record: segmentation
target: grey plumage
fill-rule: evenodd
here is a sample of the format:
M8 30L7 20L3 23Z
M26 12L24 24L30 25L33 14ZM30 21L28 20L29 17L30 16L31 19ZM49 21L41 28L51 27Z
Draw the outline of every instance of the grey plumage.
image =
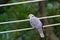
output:
M30 19L30 23L32 27L32 28L36 28L37 29L39 33L42 38L44 37L43 29L41 28L43 28L42 23L39 19L32 14L29 14Z

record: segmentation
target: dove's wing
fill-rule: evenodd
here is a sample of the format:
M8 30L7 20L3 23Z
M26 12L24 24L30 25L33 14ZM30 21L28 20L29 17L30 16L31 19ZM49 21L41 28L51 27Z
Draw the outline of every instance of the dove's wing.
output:
M30 23L33 28L36 27L34 28L38 28L39 26L39 29L41 25L42 27L42 24L38 18L34 17L33 19L33 16L30 20Z

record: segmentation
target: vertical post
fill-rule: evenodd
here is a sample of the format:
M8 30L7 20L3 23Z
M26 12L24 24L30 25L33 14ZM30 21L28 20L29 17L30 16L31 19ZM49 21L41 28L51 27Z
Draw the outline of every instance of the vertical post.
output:
M51 29L51 27L49 27L45 29L46 35L50 40L59 40L54 34ZM45 2L43 1L39 1L39 11L41 15L41 16L45 17L46 16L45 11ZM47 19L43 19L45 20L42 20L43 24L45 25L49 24Z

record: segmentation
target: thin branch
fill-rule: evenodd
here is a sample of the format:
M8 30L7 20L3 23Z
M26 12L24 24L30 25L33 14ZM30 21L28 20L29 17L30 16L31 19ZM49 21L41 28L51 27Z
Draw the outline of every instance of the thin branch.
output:
M30 3L33 2L43 1L45 0L34 0L36 1L31 1L19 2L13 3L5 4L1 4L0 7L4 6L8 6L20 4Z
M4 22L0 22L0 24L4 24L15 23L20 22L29 21L29 19L24 19L26 20L20 20L12 21ZM42 19L51 18L60 17L60 15L55 15L53 16L41 17L37 19Z
M23 31L28 30L32 30L34 28L23 28L25 29L20 29L14 30L6 31L0 32L0 34L7 33L14 32ZM45 25L42 27L46 27L55 26L60 25L60 23L56 23L56 24Z

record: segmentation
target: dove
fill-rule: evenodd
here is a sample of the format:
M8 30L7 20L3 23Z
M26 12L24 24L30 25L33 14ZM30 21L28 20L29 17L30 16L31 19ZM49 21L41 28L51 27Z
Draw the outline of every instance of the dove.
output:
M38 30L36 31L38 31L41 38L44 38L45 37L43 32L43 28L42 23L39 19L32 14L29 14L30 22L31 25L34 30L34 28Z

